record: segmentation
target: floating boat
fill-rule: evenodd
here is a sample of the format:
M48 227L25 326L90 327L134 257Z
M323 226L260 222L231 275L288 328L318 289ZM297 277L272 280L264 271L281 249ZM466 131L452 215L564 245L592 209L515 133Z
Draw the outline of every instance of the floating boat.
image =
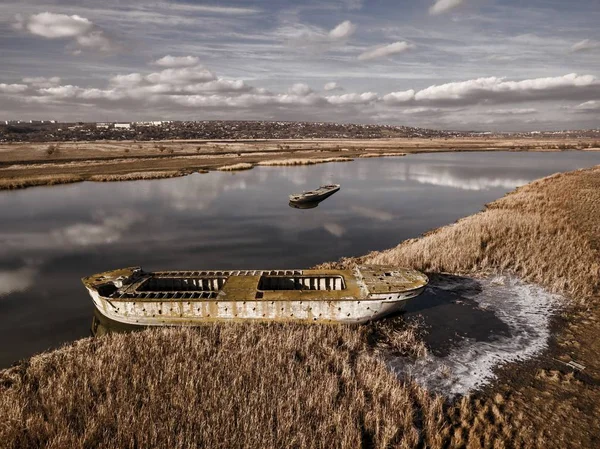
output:
M364 323L400 311L408 300L420 294L428 283L428 277L415 270L387 266L363 265L350 270L280 270L182 271L144 272L139 266L110 271L83 278L82 282L90 293L99 319L118 326L193 325L213 321L280 321Z
M330 185L324 185L315 190L309 191L304 192L300 194L293 194L289 196L290 203L300 204L305 203L317 203L323 200L340 190L340 184L332 184Z

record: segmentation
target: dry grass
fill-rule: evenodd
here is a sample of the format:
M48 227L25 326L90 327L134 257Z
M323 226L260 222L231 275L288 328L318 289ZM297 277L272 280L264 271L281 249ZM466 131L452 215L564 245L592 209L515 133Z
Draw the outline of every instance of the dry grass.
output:
M365 153L358 156L361 158L365 158L384 157L407 156L407 153Z
M441 410L442 400L431 396L415 384L401 384L380 359L373 355L366 342L377 337L371 327L282 325L235 325L206 326L194 329L165 329L82 340L64 349L32 358L29 362L0 374L0 440L5 448L47 447L52 448L80 447L257 448L303 448L414 447L421 442L435 448L448 432Z
M261 161L256 165L265 166L287 166L310 165L314 165L322 163L337 162L346 162L353 161L353 158L341 157L332 157L330 158L316 158L312 159L308 158L286 159Z
M73 183L84 181L83 177L76 175L49 175L47 176L36 176L28 177L10 178L0 179L0 190L6 190L19 189L29 187L45 185L53 185Z
M253 168L253 164L249 163L237 163L237 164L222 166L217 168L217 170L222 171L236 171L252 169Z
M138 180L159 179L177 177L186 175L186 173L178 170L173 170L171 171L160 171L138 172L119 174L91 175L88 179L89 181L102 182L129 181Z

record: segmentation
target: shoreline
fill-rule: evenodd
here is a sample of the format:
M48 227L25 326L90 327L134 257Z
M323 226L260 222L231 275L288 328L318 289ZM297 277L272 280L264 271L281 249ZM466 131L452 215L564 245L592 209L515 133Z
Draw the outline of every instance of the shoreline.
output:
M34 143L0 144L0 190L10 190L38 186L74 183L83 181L108 182L179 177L195 173L207 173L211 171L232 171L238 169L251 169L257 166L296 165L349 161L360 158L400 156L425 153L514 151L519 152L599 151L597 140L591 139L495 139L479 138L457 139L375 139L369 140L347 139L241 141L163 141L141 142L128 141L112 142L72 142L58 143L50 142Z
M482 211L383 251L321 265L326 266L348 266L355 263L389 263L437 273L454 273L476 276L486 273L507 272L570 298L562 313L553 319L550 348L532 360L508 364L498 369L498 380L479 391L449 403L407 379L399 380L384 364L386 351L396 351L407 357L420 357L423 350L412 330L393 320L369 327L230 324L203 326L197 329L159 329L76 341L58 350L38 355L0 373L0 417L7 425L0 428L0 438L15 443L60 440L74 446L89 438L86 425L96 421L99 431L91 441L115 447L126 445L130 437L146 446L163 446L169 439L169 427L149 418L166 406L181 424L176 435L184 446L231 441L243 433L243 447L268 447L260 428L244 433L234 425L216 434L197 436L196 425L228 421L228 410L238 409L249 419L261 422L276 414L277 446L288 446L304 434L307 447L314 438L350 439L347 447L354 447L368 434L375 446L391 445L384 435L395 435L394 445L441 447L463 446L476 441L526 446L566 447L591 447L599 436L594 415L600 399L600 338L600 166L540 178L486 205ZM81 414L75 423L68 420L64 403L71 404ZM210 393L213 379L226 379L217 396ZM586 365L581 374L565 366L570 360ZM307 415L335 430L325 433ZM126 433L116 433L116 421L129 427ZM150 391L142 409L135 400ZM160 426L162 432L149 432L149 423ZM300 401L307 409L293 408ZM363 422L356 435L355 422Z

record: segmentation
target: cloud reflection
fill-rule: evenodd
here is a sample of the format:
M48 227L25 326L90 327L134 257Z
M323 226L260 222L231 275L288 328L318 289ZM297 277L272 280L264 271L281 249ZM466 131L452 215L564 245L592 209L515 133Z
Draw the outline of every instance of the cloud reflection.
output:
M33 283L38 271L34 266L26 266L15 270L0 270L0 297L9 295L14 293L27 291Z

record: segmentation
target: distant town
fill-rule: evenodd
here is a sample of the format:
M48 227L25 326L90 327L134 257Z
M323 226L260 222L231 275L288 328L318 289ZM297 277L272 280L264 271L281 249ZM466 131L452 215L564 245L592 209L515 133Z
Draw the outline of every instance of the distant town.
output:
M501 137L537 138L544 137L563 138L600 137L600 129L580 130L519 132L511 133L464 131L446 131L405 126L346 124L320 122L246 121L148 121L126 122L86 122L64 123L53 120L5 120L0 123L0 142L47 142L88 141L109 140L113 141L130 140L140 141L205 139L216 140L328 138L337 139L426 138Z

